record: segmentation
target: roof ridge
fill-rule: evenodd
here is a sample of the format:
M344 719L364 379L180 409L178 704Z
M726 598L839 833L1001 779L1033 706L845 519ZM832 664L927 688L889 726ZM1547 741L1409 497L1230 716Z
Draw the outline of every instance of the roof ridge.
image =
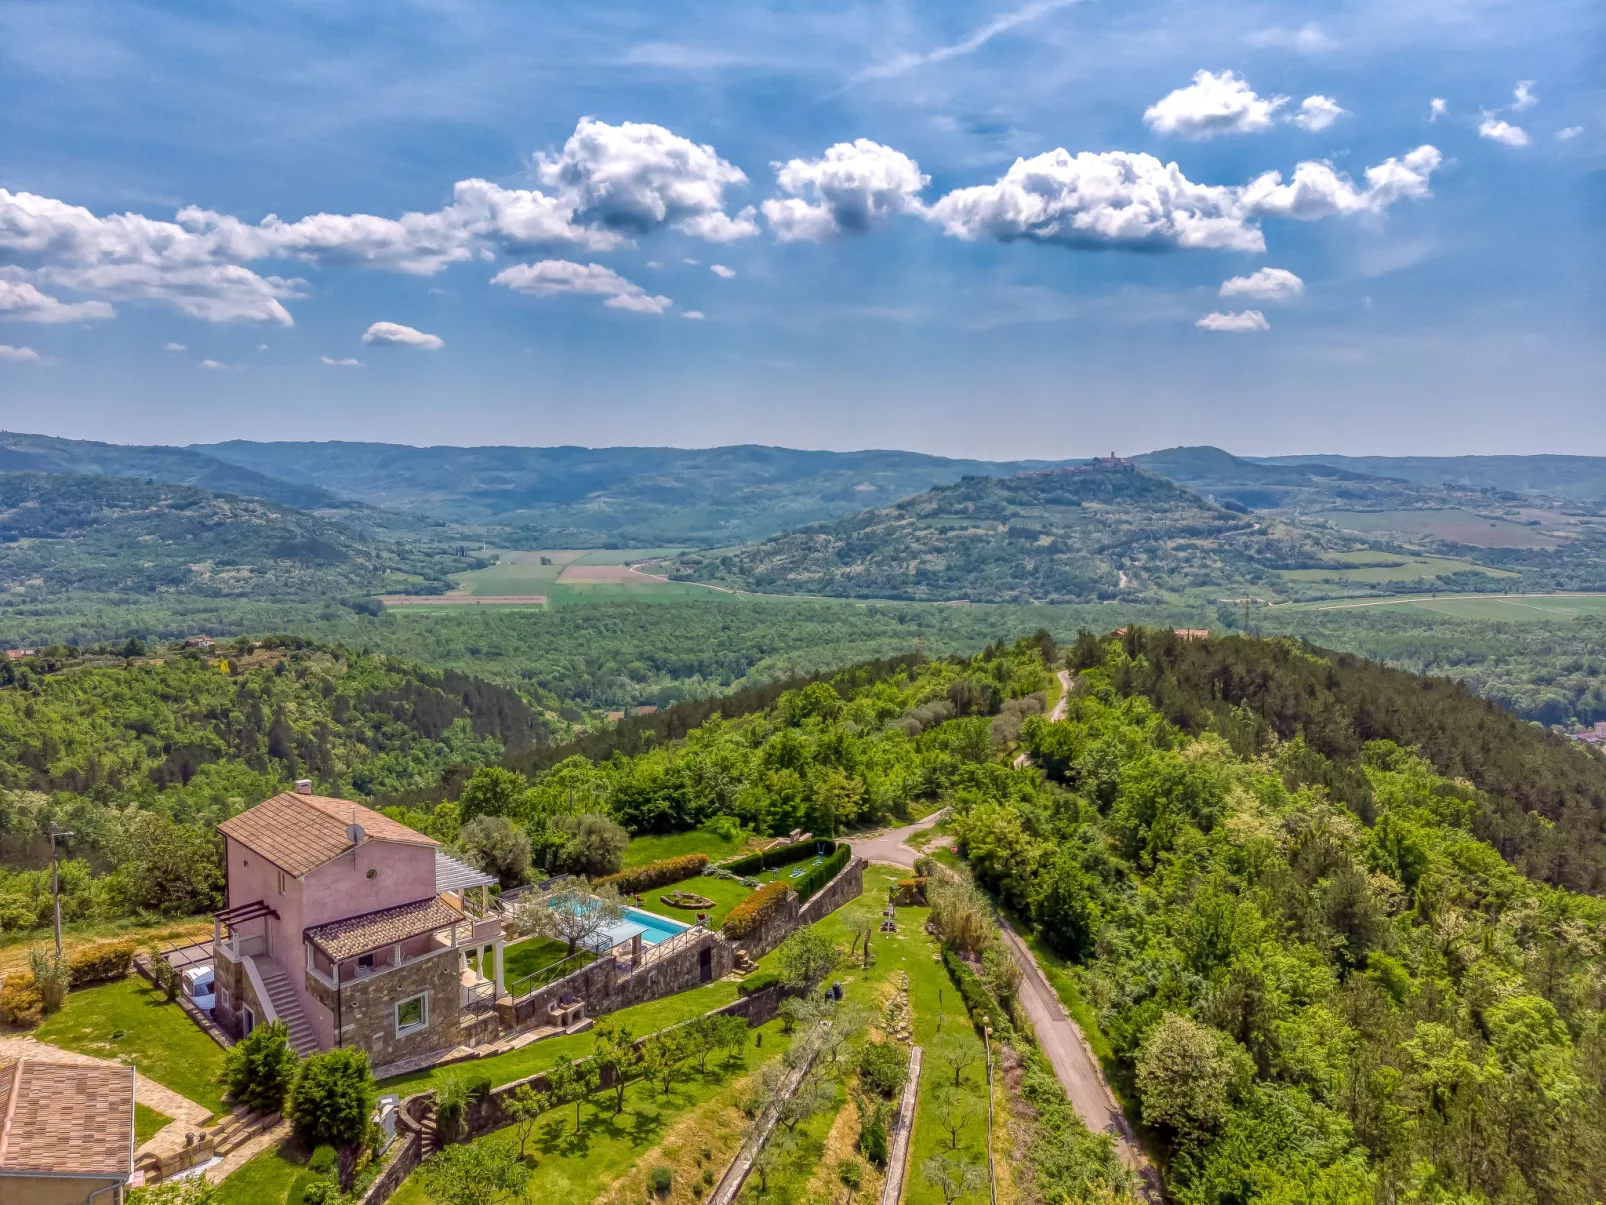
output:
M6 1151L17 1101L20 1097L21 1081L23 1077L24 1059L20 1057L12 1061L10 1065L14 1068L8 1096L3 1124L0 1124L0 1168L4 1168Z

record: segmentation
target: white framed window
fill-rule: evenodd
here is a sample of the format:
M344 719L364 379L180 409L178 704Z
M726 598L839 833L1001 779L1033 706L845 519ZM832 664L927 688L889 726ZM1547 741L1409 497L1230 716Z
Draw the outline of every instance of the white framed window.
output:
M427 992L397 1003L395 1007L395 1023L396 1035L400 1037L425 1028L428 1022Z

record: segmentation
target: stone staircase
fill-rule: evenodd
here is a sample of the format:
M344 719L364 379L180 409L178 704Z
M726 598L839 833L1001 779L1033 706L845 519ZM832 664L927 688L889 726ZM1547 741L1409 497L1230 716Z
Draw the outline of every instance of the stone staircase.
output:
M734 951L733 958L733 970L744 975L752 971L756 965L750 958L745 949L739 948Z
M277 1018L288 1026L290 1044L297 1054L304 1057L319 1050L314 1032L305 1017L288 974L280 964L266 957L257 957L254 961Z
M225 1155L242 1145L257 1135L273 1128L283 1118L280 1113L265 1113L255 1110L232 1113L213 1133L214 1152L219 1155Z
M441 1147L435 1110L430 1107L420 1124L420 1150L423 1158L427 1158L437 1152Z

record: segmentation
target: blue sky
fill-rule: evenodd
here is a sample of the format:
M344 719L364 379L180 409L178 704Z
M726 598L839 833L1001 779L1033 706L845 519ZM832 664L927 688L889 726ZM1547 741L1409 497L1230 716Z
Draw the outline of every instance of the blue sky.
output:
M0 426L115 441L330 438L452 443L888 446L975 457L1068 456L1209 442L1243 453L1606 452L1602 407L1606 93L1598 5L1388 0L1323 5L1033 1L996 4L437 3L7 4L0 19Z

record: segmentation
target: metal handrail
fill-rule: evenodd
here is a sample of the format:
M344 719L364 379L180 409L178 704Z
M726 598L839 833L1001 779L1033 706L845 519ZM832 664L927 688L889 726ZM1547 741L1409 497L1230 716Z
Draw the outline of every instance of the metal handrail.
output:
M703 922L698 922L666 941L646 948L643 953L640 965L645 966L658 961L670 954L680 947L691 943L696 937L709 931Z
M573 954L521 978L507 987L506 992L516 1000L536 990L571 974L594 961L596 956L589 951L580 949ZM580 959L587 960L576 963Z

